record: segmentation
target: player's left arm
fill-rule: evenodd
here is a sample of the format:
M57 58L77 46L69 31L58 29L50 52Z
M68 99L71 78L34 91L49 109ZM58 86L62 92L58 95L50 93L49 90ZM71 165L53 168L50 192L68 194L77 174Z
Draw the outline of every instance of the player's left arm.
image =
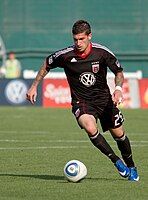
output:
M121 103L123 99L122 88L122 87L124 80L124 76L122 71L118 72L115 74L115 90L112 95L112 99L115 105L117 105Z
M123 69L121 65L118 60L112 52L107 52L104 54L106 59L106 63L110 70L114 73L115 77L115 90L112 95L112 99L115 105L117 105L121 103L123 99L122 90L123 81L124 81Z

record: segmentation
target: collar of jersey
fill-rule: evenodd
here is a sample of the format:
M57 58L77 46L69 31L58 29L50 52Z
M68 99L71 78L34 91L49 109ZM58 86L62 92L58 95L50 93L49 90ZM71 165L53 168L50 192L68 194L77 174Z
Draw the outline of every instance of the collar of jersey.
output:
M92 43L90 43L89 49L87 53L80 53L75 49L76 54L80 57L84 59L89 55L92 49Z

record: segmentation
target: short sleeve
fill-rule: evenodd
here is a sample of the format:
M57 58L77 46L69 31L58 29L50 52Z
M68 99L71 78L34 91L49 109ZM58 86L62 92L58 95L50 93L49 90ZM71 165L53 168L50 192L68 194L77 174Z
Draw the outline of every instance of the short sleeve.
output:
M111 53L106 51L106 53L105 57L106 63L110 70L115 74L117 74L119 72L123 71L123 69L120 63L114 54Z
M49 71L51 69L53 69L57 67L62 67L63 65L63 59L62 55L58 56L57 57L55 52L54 54L52 54L47 57L46 58L46 70Z

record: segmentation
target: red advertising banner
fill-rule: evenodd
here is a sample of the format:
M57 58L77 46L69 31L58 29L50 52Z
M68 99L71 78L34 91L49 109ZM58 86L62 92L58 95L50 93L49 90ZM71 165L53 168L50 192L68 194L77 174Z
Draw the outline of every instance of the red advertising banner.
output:
M57 78L56 79L50 78L48 79L44 79L43 83L42 94L42 102L43 107L52 107L67 108L71 106L71 98L69 86L66 78L61 79ZM126 79L124 80L123 89L123 94L124 100L122 104L120 104L120 107L127 108L136 108L140 107L139 96L139 88L138 79ZM111 91L111 94L114 90L114 79L110 78L108 81L109 86ZM136 93L134 92L137 91Z
M65 108L70 107L71 103L70 105L71 101L70 90L66 79L44 79L43 84L43 97L42 101L43 103L43 107L58 107Z
M148 79L144 78L146 79L143 79L139 80L140 93L141 107L142 108L148 108Z

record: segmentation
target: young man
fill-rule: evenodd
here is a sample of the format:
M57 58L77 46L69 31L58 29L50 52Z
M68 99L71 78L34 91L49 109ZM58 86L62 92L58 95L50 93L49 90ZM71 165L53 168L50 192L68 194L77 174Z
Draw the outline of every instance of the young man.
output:
M131 146L128 138L125 134L122 124L124 120L123 116L117 106L122 100L122 86L124 78L123 73L123 69L113 53L108 49L102 45L91 42L92 35L90 26L88 22L83 20L78 20L73 26L72 30L74 45L56 52L48 56L39 71L31 87L27 93L27 99L33 104L35 103L37 94L37 87L40 82L50 70L56 67L60 67L64 68L71 91L72 105L72 111L75 116L80 127L85 130L94 146L96 147L113 162L119 173L123 177L128 177L128 180L134 181L138 181L139 177L132 156ZM122 161L115 153L105 139L99 132L97 125L97 120L99 119L104 132L109 130L115 140L120 151L125 164ZM115 90L111 97L109 88L107 84L106 76L107 74L107 67L115 74Z

